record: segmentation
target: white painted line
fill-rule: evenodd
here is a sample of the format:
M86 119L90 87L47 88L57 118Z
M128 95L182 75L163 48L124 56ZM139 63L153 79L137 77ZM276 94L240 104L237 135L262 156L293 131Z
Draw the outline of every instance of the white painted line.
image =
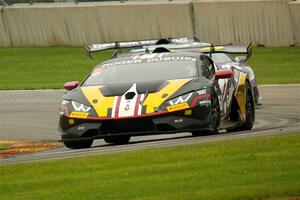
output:
M257 85L260 87L290 87L288 86L295 87L300 87L300 84L265 84L261 85Z

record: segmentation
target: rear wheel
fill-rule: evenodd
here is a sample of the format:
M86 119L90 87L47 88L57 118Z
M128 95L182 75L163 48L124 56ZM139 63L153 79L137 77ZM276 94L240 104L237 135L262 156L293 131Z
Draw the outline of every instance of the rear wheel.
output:
M85 140L81 141L69 142L64 142L64 144L67 148L74 149L90 148L92 146L93 142L93 140Z
M108 136L110 137L105 137L104 140L106 143L117 144L127 144L129 141L131 137L129 136Z
M255 117L255 111L253 98L251 90L251 87L249 83L247 81L246 84L246 96L247 94L246 101L246 122L242 125L240 129L243 130L251 130L253 126Z
M215 92L213 92L211 98L211 108L210 125L210 130L200 131L196 131L192 132L192 135L195 136L208 135L213 134L217 134L221 119L220 110L219 101L218 103L218 98Z

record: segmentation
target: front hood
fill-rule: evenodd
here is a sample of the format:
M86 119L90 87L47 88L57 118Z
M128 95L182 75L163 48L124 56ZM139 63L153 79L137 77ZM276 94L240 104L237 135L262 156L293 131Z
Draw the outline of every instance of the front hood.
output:
M132 117L148 114L156 112L159 107L168 99L176 93L192 79L175 79L177 80L172 80L151 82L135 83L115 85L91 86L85 87L81 87L81 91L89 103L94 109L98 116L96 117L105 118Z

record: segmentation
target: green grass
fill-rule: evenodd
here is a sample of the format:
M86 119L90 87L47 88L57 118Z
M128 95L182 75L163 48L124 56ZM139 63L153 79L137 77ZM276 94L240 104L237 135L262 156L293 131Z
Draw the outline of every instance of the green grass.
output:
M81 81L91 70L96 64L110 58L111 51L107 51L100 54L94 59L91 59L86 56L82 47L19 47L15 48L0 48L0 89L30 89L63 88L64 82L75 80Z
M62 88L64 82L75 80L83 80L84 78L96 64L110 58L112 51L108 51L100 53L92 60L85 55L82 47L18 47L14 48L0 48L0 89L35 89L58 88ZM253 55L249 63L254 69L259 84L295 83L300 83L300 47L293 47L291 48L255 48Z
M12 148L8 146L3 144L0 144L0 151L9 149Z
M300 133L277 136L261 136L249 139L242 139L173 147L152 149L104 155L65 159L5 166L0 166L0 193L1 199L121 199L139 199L143 200L156 199L239 199L257 199L273 197L279 197L300 196Z
M254 48L252 56L248 63L254 70L257 77L258 84L281 84L296 83L300 83L300 47L291 47L289 48Z

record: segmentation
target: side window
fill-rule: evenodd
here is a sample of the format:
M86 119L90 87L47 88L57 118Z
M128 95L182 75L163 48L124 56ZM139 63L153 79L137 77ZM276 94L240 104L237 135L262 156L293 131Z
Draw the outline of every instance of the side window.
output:
M201 55L200 60L202 64L202 70L204 74L203 75L209 79L210 79L214 76L215 72L215 69L213 63L210 59L205 56Z

